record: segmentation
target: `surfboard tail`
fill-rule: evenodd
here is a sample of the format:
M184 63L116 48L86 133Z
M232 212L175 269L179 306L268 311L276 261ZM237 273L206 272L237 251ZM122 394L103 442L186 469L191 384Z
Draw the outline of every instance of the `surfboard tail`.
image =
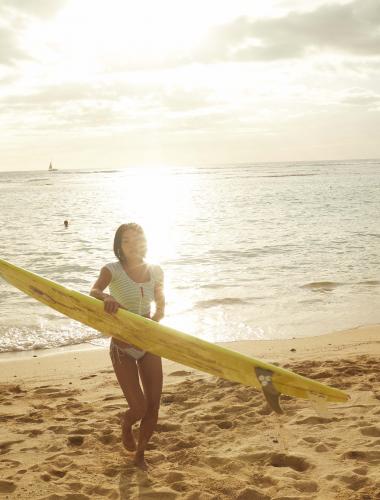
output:
M255 367L255 373L267 402L272 410L278 414L282 414L284 413L280 405L280 401L279 399L281 394L276 388L273 383L272 379L273 373L269 370L264 369L260 367Z

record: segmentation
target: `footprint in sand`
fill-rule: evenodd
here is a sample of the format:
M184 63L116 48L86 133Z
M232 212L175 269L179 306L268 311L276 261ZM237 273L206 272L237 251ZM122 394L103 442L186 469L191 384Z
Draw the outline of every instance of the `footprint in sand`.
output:
M108 404L110 405L103 405L102 410L107 411L116 411L120 410L120 405Z
M179 492L185 492L192 489L192 485L184 481L179 481L171 484L171 488L176 491Z
M197 420L200 422L208 422L217 423L217 421L225 419L225 415L223 414L204 414L200 416L199 416Z
M271 497L266 494L261 490L250 486L243 489L239 491L236 497L237 500L271 500L272 497ZM281 497L284 498L286 497Z
M174 402L176 402L176 395L168 393L163 393L161 400L162 405L166 405L170 404Z
M270 415L272 413L272 409L270 408L268 404L264 403L257 411L257 414L264 416Z
M232 461L228 458L219 456L217 456L210 455L205 457L205 462L213 469L219 468L227 465Z
M122 399L122 396L116 395L108 395L102 399L104 400L102 401L110 401Z
M61 446L57 444L53 444L49 446L46 450L46 451L51 452L57 452L61 450Z
M47 430L51 431L56 434L66 434L67 432L67 428L63 426L60 426L55 425L47 427Z
M51 468L49 469L50 477L54 480L64 478L67 473L67 471L55 468Z
M273 453L269 458L269 462L271 466L278 467L288 467L298 472L304 472L313 466L311 463L303 457L298 456L294 455L288 455L280 453Z
M318 483L316 481L308 480L298 480L294 482L294 487L299 491L305 493L314 493L318 491L319 489Z
M94 413L95 410L91 408L85 408L87 409L82 409L78 411L75 412L76 415L88 415L92 413ZM82 406L84 405L79 405Z
M44 430L38 429L25 429L27 430L20 432L28 435L28 437L35 437L40 435L44 433Z
M360 475L364 476L367 475L368 471L368 467L364 466L362 466L354 469L353 470L354 473Z
M106 431L101 434L96 434L98 439L101 443L105 445L114 444L119 441L119 439L116 435L111 432L113 431L109 432Z
M339 476L338 475L338 479L346 485L348 486L348 488L354 491L358 491L364 487L368 482L368 478L354 474L350 473L351 474L347 474Z
M183 473L175 471L170 471L165 477L165 481L170 485L176 482L184 480L186 476Z
M27 415L23 416L17 418L16 420L17 422L26 423L34 423L36 424L45 422L44 421L44 419L40 417L40 412L32 411Z
M75 430L70 432L71 435L80 435L85 434L83 435L88 435L93 433L93 429L90 427L76 427Z
M310 444L314 444L319 442L319 438L312 436L306 436L302 438L302 440Z
M319 443L314 449L316 452L321 453L327 452L330 451L330 447L323 443Z
M108 477L112 478L118 475L121 471L119 466L110 465L103 470L103 474Z
M67 483L67 485L70 489L71 490L77 492L81 490L83 486L82 483L76 481L72 481L72 482ZM77 496L74 497L77 498ZM73 496L72 498L74 498Z
M61 469L66 468L73 464L73 462L69 457L65 455L62 455L58 457L52 460L51 459L51 464L55 466L56 468Z
M158 423L156 426L156 431L159 432L170 432L175 431L181 429L181 425L179 424L175 424L168 422L164 422L166 423Z
M376 465L380 464L380 450L350 450L341 455L343 459L349 459L353 460L364 461L371 464Z
M50 397L67 397L72 396L78 394L79 390L65 390L58 387L51 386L45 387L47 386L41 386L35 389L34 389L33 393L36 395L43 394L41 395L46 395Z
M10 384L12 385L2 385L0 386L0 390L2 394L6 394L10 395L21 394L25 395L27 392L26 390L22 389L22 387L21 386L17 384L16 385Z
M86 493L87 493L91 496L89 497L83 495L82 499L83 498L91 498L91 499L107 497L110 498L115 498L113 494L115 490L110 488L106 488L106 487L99 485L95 485L97 486L87 486L85 489ZM79 496L74 497L70 497L70 495L67 496L65 496L65 499L76 498L80 499L79 498Z
M189 371L181 370L177 370L179 371L176 371L169 373L169 376L184 376L189 375L192 373Z
M10 450L11 452L11 446L14 444L16 444L24 442L24 440L15 440L11 441L6 441L0 442L0 455L8 453Z
M12 493L16 490L17 486L15 482L7 480L0 480L0 493Z
M194 439L194 440L189 439L187 440L182 439L178 440L170 446L168 448L169 451L179 451L185 449L192 448L198 446L198 442Z
M34 409L39 410L50 410L54 409L52 407L45 404L34 404L33 407Z
M72 435L68 437L67 442L69 446L81 446L84 442L84 436L78 435Z
M0 466L2 469L2 466L8 467L12 468L21 465L21 462L15 460L7 459L3 459L1 460L0 461Z
M331 418L315 416L307 416L309 417L301 418L296 418L294 421L295 424L302 425L306 424L314 426L318 425L322 428L326 428L326 424L328 424L332 422L336 422L342 420L342 418L333 417Z
M378 426L367 426L361 428L360 431L364 436L375 437L380 437L380 427Z
M79 417L74 417L73 416L72 421L76 423L80 423L87 422L88 420L87 418ZM63 420L67 420L66 416L64 419L63 417Z

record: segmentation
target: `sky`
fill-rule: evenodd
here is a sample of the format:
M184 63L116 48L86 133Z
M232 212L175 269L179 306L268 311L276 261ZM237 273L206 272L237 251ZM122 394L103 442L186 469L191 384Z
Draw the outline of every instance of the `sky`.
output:
M0 171L47 169L50 160L57 169L96 168L110 169L141 165L189 165L226 163L319 160L380 157L380 0L333 1L307 0L148 0L0 0Z

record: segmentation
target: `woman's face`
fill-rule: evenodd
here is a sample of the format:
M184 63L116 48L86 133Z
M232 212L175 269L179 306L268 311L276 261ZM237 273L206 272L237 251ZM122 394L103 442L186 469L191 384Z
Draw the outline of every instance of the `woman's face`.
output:
M127 229L122 233L121 242L121 247L124 255L126 259L142 259L145 257L147 246L145 236L139 232L134 229Z

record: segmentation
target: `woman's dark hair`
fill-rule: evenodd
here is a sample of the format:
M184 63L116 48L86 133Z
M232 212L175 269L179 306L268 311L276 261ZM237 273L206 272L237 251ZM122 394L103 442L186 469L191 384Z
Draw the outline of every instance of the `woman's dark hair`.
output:
M115 234L113 247L115 255L118 259L120 261L124 260L124 257L122 249L122 242L121 242L124 231L129 230L133 230L137 232L145 238L145 234L142 228L139 224L135 223L127 223L119 226ZM146 248L143 256L144 258L146 253Z

